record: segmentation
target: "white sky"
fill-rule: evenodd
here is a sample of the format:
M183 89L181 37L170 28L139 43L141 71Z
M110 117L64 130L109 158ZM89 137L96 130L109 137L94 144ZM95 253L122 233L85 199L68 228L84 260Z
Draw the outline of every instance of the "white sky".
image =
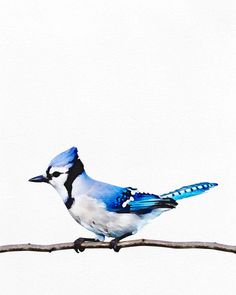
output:
M93 236L71 218L58 195L51 187L27 182L29 178L44 172L52 156L76 144L89 176L121 186L135 186L148 192L161 193L189 184L201 181L219 182L219 186L206 195L181 201L177 209L162 215L135 236L154 239L215 241L232 244L236 244L235 225L235 197L236 91L236 7L234 1L121 1L55 1L51 0L17 1L1 1L0 2L0 124L1 160L0 179L0 244L32 242L37 243L51 243L72 241L81 236ZM153 248L122 249L119 254L106 250L88 250L79 255L72 251L52 253L18 253L0 254L0 294L41 294L45 295L78 294L182 294L235 294L236 262L233 254L202 250L177 250Z

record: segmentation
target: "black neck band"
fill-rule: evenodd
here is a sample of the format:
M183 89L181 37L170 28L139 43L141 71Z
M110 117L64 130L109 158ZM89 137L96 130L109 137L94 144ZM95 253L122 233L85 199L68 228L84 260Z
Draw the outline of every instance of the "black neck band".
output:
M67 209L70 209L73 204L74 200L71 195L72 191L72 185L77 176L78 176L84 172L84 166L80 159L77 159L73 166L69 169L68 173L68 177L64 185L68 193L68 197L65 203Z

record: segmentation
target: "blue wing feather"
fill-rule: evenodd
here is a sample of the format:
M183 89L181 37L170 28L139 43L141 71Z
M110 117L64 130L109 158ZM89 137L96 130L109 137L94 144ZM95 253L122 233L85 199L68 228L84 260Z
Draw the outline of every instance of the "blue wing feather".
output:
M111 196L107 198L103 198L103 202L105 203L108 210L113 212L120 213L127 213L144 214L149 213L155 209L160 208L175 208L177 204L173 199L169 198L161 198L155 194L141 193L136 190L129 187L130 188L121 188L118 195L116 191L116 196Z

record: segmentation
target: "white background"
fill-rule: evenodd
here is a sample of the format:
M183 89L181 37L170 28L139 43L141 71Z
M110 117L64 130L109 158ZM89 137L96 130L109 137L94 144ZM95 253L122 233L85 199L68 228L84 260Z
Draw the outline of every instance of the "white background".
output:
M148 192L161 193L189 184L201 181L219 182L219 186L207 194L181 201L177 209L162 215L135 236L155 239L216 241L231 244L236 244L235 225L235 175L236 118L235 114L236 76L236 9L234 1L104 1L43 1L8 1L0 0L0 125L1 160L0 179L0 244L31 242L36 243L51 243L72 241L81 236L93 236L72 219L56 192L49 185L29 183L27 179L45 171L50 160L58 153L74 145L78 147L80 156L84 163L88 174L95 178L118 185L138 187ZM235 294L236 262L234 254L204 250L176 250L156 248L122 249L119 254L106 250L88 250L81 254L70 251L51 253L10 253L0 254L0 294L41 294L45 295L78 294Z

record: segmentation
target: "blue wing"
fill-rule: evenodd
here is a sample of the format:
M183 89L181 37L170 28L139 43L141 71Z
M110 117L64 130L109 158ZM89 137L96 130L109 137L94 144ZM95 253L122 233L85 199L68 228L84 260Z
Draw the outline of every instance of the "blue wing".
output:
M123 188L115 189L114 194L107 195L102 197L102 201L104 202L106 206L108 211L119 213L127 213L144 214L149 213L155 209L162 208L167 208L169 209L177 207L177 202L171 198L162 198L158 196L153 194L143 193L138 192L137 190L130 187L127 188Z

